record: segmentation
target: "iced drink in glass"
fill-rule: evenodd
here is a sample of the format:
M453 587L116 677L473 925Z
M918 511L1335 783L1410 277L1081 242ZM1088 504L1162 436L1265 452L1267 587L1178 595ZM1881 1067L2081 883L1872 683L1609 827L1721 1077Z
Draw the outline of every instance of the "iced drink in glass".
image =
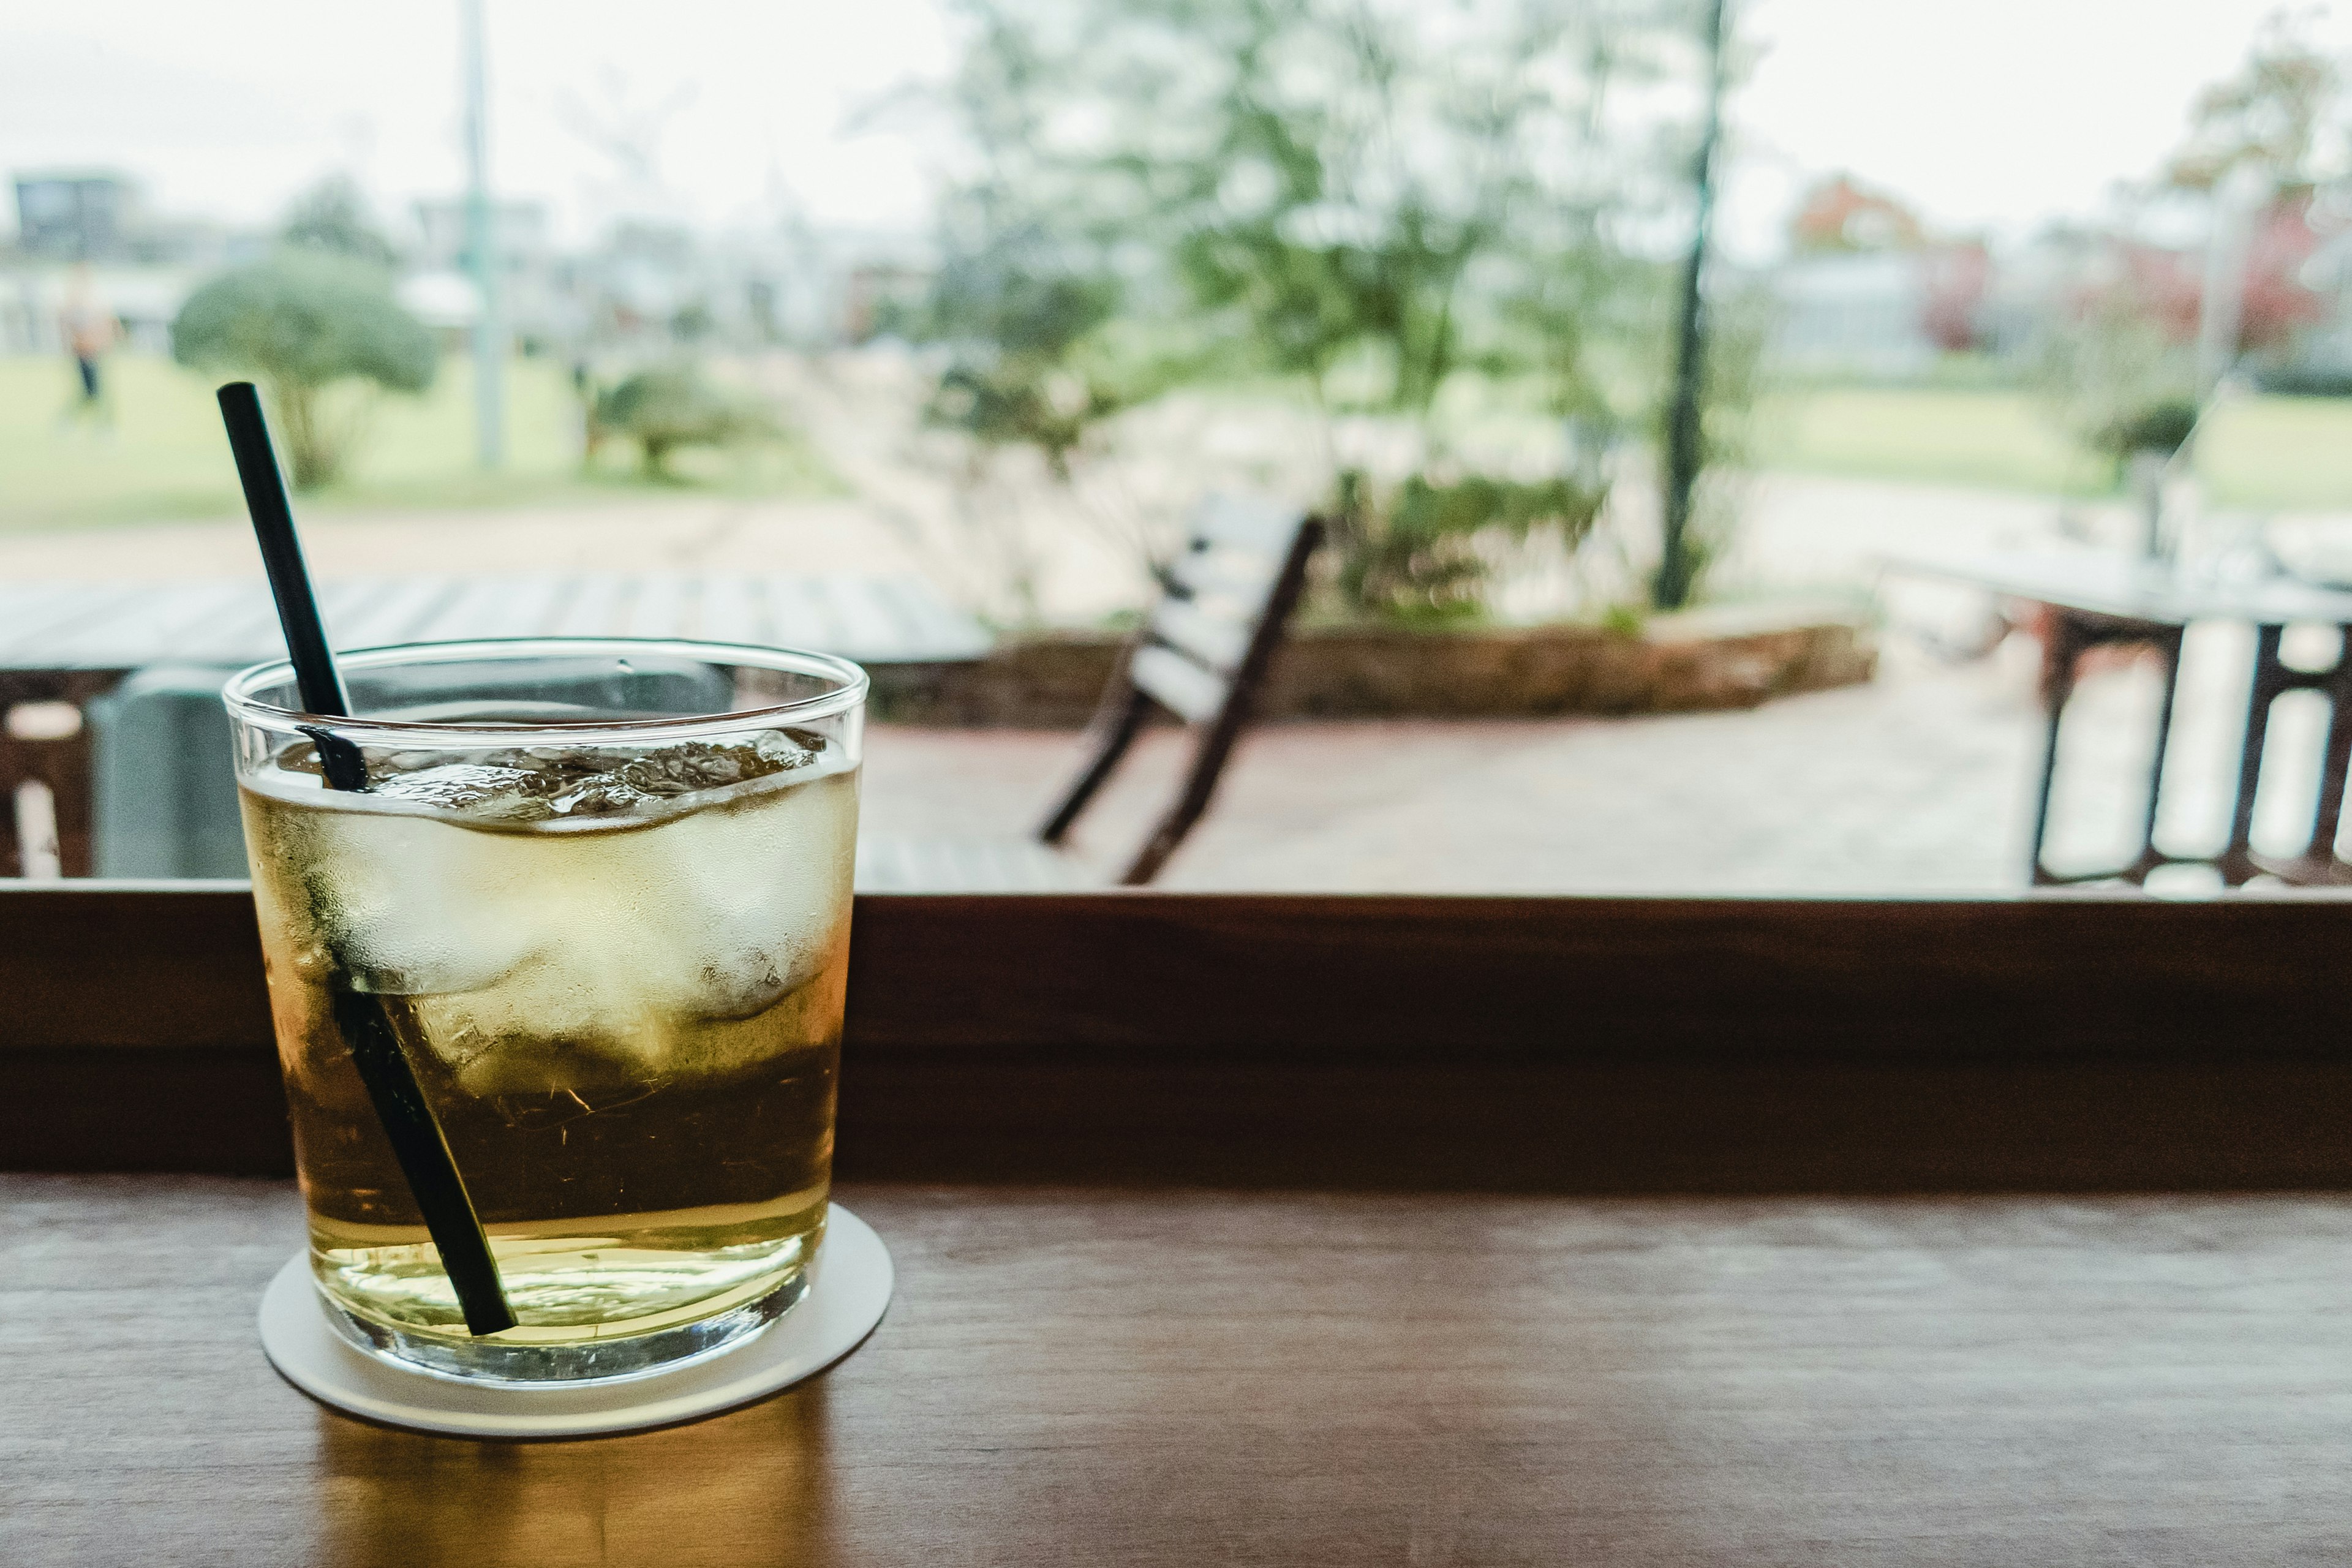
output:
M318 1284L347 1334L369 1349L460 1376L524 1380L629 1375L706 1352L764 1324L796 1300L826 1220L856 820L863 672L824 656L696 645L555 641L423 647L345 656L355 720L304 717L283 665L247 672L230 684L247 843ZM352 992L383 1007L480 1216L517 1328L474 1338L338 1026L337 998ZM326 788L321 748L356 746L367 787Z

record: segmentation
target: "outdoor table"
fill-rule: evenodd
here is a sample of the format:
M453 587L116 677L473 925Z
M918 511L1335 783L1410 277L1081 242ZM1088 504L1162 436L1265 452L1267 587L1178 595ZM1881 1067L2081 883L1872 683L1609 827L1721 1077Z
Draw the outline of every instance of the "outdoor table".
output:
M630 1436L526 1446L429 1437L366 1426L310 1404L268 1371L253 1326L261 1286L300 1240L289 1183L249 907L241 889L0 892L0 1342L10 1352L0 1452L0 1559L11 1563L649 1564L2341 1562L2351 1550L2352 1052L2343 1042L2352 900L2324 894L2203 904L2084 893L1943 902L1213 898L1159 895L860 899L844 1064L840 1195L879 1229L899 1267L897 1298L875 1336L829 1373L765 1402L698 1424Z
M348 649L411 642L543 636L670 637L817 648L876 667L965 663L983 656L991 639L978 622L914 574L697 573L693 574L556 574L325 580L319 585L322 616L338 647ZM285 655L269 591L257 571L253 578L223 581L0 584L0 717L18 704L64 702L79 709L141 668L165 665L235 668ZM89 871L89 736L86 727L51 737L0 735L0 851L14 842L5 801L26 778L45 781L55 793L58 843L66 876Z
M2042 690L2047 717L2030 856L2031 879L2038 885L2120 879L2140 884L2157 868L2179 864L2211 866L2231 887L2267 874L2292 884L2334 884L2352 880L2335 847L2352 749L2352 641L2332 667L2319 672L2295 668L2281 659L2283 628L2298 623L2352 628L2352 594L2284 576L2234 580L2201 574L2169 562L2085 550L1993 552L1951 556L1907 552L1885 558L1891 570L1959 583L2045 607ZM2096 647L2119 645L2147 647L2162 660L2164 684L2139 851L2127 865L2092 874L2058 875L2043 860L2061 721L2083 657ZM2229 842L2214 857L2171 855L2156 847L2155 831L2184 634L2189 624L2207 619L2252 625L2256 643ZM2256 855L2251 833L2273 700L2293 689L2315 689L2326 697L2332 709L2313 829L2303 853L2286 858Z

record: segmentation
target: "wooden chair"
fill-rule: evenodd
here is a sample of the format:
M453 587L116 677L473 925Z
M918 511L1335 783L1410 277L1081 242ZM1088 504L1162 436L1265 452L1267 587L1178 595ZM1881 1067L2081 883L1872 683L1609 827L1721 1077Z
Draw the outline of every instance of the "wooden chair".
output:
M982 891L1058 890L1085 885L1087 879L1056 850L1158 710L1193 726L1197 738L1182 787L1118 880L1138 887L1152 881L1210 805L1219 779L1248 721L1303 588L1309 561L1325 533L1320 521L1261 501L1215 495L1196 512L1185 547L1167 574L1165 591L1126 655L1098 709L1092 757L1031 840L929 841L877 837L860 842L858 884L867 890Z

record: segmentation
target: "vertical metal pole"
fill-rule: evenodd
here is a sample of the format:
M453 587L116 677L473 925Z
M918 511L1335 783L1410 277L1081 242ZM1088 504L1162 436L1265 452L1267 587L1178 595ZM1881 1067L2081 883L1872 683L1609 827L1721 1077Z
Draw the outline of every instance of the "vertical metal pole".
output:
M1706 349L1703 280L1714 206L1714 163L1720 136L1724 76L1726 0L1708 0L1706 37L1708 79L1705 125L1692 167L1696 205L1692 237L1682 280L1675 381L1667 424L1663 496L1662 559L1653 588L1653 603L1660 609L1679 608L1687 602L1696 577L1688 536L1695 489L1703 465L1702 390Z
M501 310L496 227L488 184L484 0L461 0L464 54L465 131L468 172L466 214L467 245L469 265L479 295L479 310L473 335L478 462L485 469L498 469L503 463L503 374L507 345Z

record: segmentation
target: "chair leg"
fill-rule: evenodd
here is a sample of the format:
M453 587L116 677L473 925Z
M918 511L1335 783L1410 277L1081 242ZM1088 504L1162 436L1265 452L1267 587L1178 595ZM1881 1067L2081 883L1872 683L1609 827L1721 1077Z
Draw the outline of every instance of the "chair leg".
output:
M2046 728L2029 853L2029 879L2034 886L2045 885L2054 879L2044 867L2043 851L2048 828L2062 717L2074 685L2077 660L2083 651L2077 641L2074 623L2064 610L2052 605L2045 612L2042 690L2046 712Z
M1230 709L1202 737L1179 797L1118 880L1122 886L1142 886L1151 882L1208 808L1224 766L1244 728L1244 715Z
M2305 851L2307 860L2318 868L2334 863L2348 773L2352 772L2352 627L2343 631L2344 649L2336 670L2323 688L2328 697L2331 711L2313 832Z
M2147 798L2143 823L2143 843L2132 880L2143 883L2149 871L2166 862L2156 846L2156 833L2170 732L2177 698L2183 647L2182 633L2177 630L2171 637L2155 644L2164 665L2164 685L2152 750Z
M2239 775L2230 842L2219 862L2226 886L2241 886L2261 871L2252 854L2252 833L2272 704L2290 685L2287 672L2278 658L2283 629L2276 625L2257 627L2257 647L2249 691L2247 719L2242 744Z
M1133 743L1150 710L1151 700L1140 691L1130 690L1126 701L1108 725L1102 746L1036 834L1039 840L1048 845L1058 845L1095 795L1107 781Z
M1297 529L1240 668L1234 673L1225 703L1200 741L1182 792L1119 879L1122 886L1143 886L1152 881L1209 806L1222 773L1248 720L1284 632L1304 590L1308 567L1326 533L1320 519L1305 519Z

